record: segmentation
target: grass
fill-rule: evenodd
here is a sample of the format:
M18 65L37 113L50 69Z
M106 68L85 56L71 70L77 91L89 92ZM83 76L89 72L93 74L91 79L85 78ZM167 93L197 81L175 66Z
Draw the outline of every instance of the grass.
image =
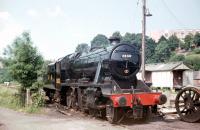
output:
M12 109L18 111L20 111L30 113L40 113L41 111L41 107L28 106L24 107L23 107L21 103L19 94L18 93L17 89L13 88L9 88L2 85L0 85L0 107L2 107Z
M0 106L13 109L15 110L20 109L20 104L18 98L16 98L17 96L16 97L17 91L14 89L3 87L1 85L0 90Z

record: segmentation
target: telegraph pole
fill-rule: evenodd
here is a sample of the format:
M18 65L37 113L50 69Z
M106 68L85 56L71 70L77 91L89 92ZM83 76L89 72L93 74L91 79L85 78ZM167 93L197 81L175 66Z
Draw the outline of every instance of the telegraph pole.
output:
M145 42L146 28L146 17L148 16L152 16L152 14L150 14L148 10L146 8L146 0L142 0L142 16L143 14L142 19L142 80L145 81L145 60L146 62L145 57L146 57L145 54Z
M145 81L145 41L146 27L146 15L145 17L146 13L146 0L142 0L142 16L143 14L142 19L142 80Z

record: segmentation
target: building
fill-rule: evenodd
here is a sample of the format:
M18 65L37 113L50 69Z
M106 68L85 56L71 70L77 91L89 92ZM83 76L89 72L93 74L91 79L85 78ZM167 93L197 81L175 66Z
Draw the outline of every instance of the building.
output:
M179 39L183 40L184 39L186 35L191 34L195 35L197 32L200 33L200 29L180 29L178 30L169 30L157 31L151 32L150 31L149 36L157 42L159 41L157 40L159 40L161 36L166 36L164 37L168 38L173 35L176 35Z
M193 76L192 80L194 81L190 84L194 86L199 86L200 88L200 71L194 71L190 72L191 74L191 76Z
M168 88L179 88L183 86L186 86L192 83L193 82L193 78L191 74L192 70L186 65L182 62L171 62L169 63L165 63L147 64L145 66L145 78L146 82L151 83L153 87ZM141 73L140 71L137 75L137 78L140 79L141 79ZM187 79L187 81L184 80Z

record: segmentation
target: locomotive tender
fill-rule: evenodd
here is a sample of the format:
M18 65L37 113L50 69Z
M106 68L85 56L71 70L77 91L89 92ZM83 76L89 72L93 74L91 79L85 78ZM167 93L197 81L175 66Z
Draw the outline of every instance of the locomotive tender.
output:
M48 76L53 85L44 88L47 96L51 99L55 99L61 103L69 108L77 108L83 111L88 111L90 114L95 115L106 116L107 120L111 123L116 123L120 121L125 117L137 119L147 119L151 112L157 112L157 105L161 105L165 103L167 99L166 96L161 93L152 92L150 88L142 81L137 79L136 75L140 69L141 62L139 50L135 46L131 44L121 43L117 42L118 40L117 38L109 47L94 49L87 53L74 53L66 56L60 59L54 63L49 64L48 69Z

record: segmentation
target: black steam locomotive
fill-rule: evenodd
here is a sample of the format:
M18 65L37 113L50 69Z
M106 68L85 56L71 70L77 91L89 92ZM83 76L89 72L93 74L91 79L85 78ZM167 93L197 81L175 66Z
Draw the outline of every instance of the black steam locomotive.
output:
M128 117L136 119L144 119L148 118L150 113L157 111L157 105L165 104L166 100L166 96L160 93L156 93L152 92L150 88L143 82L137 79L136 75L140 69L141 61L140 57L140 53L134 45L130 44L120 43L116 40L110 39L113 41L109 47L92 49L87 53L74 53L61 58L54 63L49 64L48 69L48 79L52 82L53 86L50 85L45 87L46 94L49 98L57 101L69 108L74 108L89 112L89 114L95 115L106 116L109 122L114 123L121 121L124 117Z

